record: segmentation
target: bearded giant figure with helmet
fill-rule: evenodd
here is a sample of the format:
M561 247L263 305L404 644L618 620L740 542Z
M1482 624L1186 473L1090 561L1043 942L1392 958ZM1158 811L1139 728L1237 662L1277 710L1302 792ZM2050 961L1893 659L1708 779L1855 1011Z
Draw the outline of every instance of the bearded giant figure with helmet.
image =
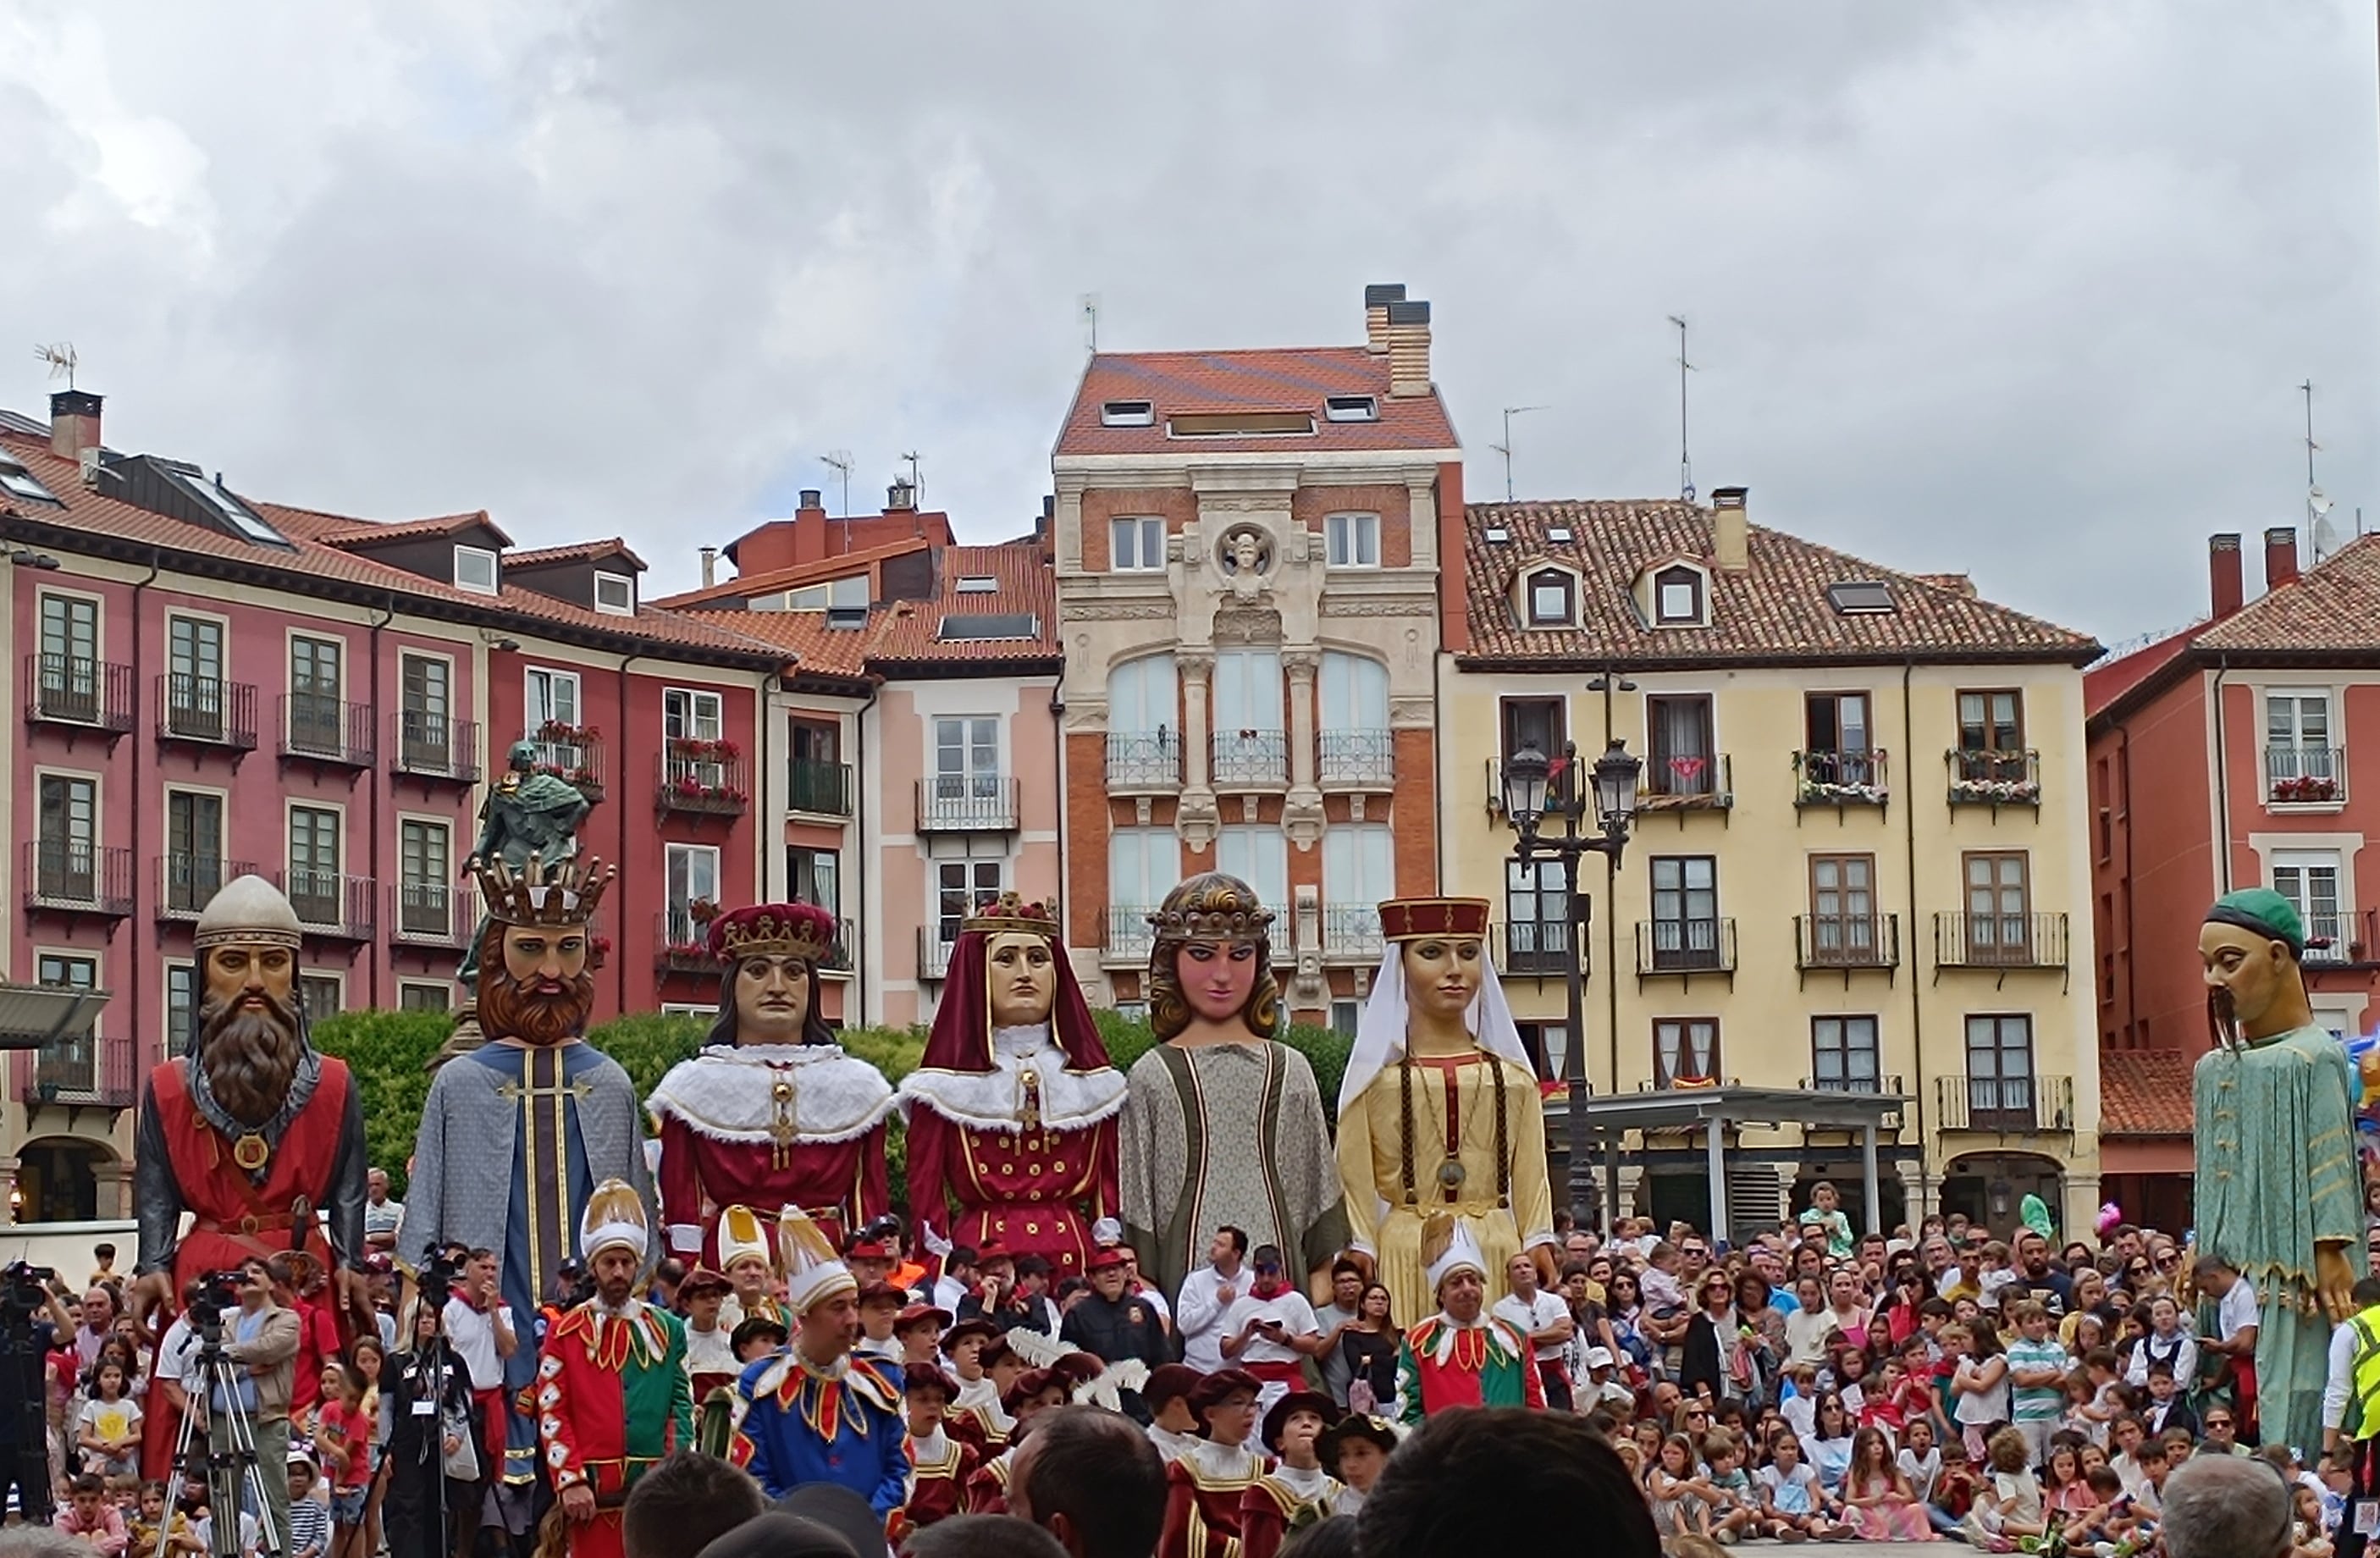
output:
M1038 1255L1050 1261L1054 1277L1085 1272L1091 1251L1091 1224L1118 1211L1118 1122L1127 1081L1112 1065L1063 949L1054 911L1010 894L963 921L921 1065L904 1079L899 1091L907 1124L907 1163L913 1216L928 1236L978 1250L998 1246L1013 1256Z
M819 968L833 947L837 925L827 910L804 902L749 906L711 921L710 951L724 965L718 1015L704 1050L670 1069L646 1103L662 1137L660 1189L670 1252L687 1262L726 1270L730 1261L718 1248L721 1217L729 1208L751 1208L753 1226L772 1223L782 1208L800 1208L834 1241L891 1209L886 1126L897 1100L879 1070L842 1050L820 1009Z

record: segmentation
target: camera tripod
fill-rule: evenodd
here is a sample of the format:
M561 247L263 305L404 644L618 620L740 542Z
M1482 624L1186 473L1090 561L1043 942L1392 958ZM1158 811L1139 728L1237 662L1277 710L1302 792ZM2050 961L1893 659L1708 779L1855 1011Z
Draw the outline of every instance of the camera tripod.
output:
M242 1558L240 1516L248 1502L253 1503L259 1524L259 1558L286 1558L286 1545L266 1496L250 1416L241 1405L239 1388L249 1380L242 1367L224 1350L222 1319L219 1311L195 1317L201 1345L184 1389L191 1401L206 1403L207 1436L203 1455L195 1450L198 1412L185 1412L179 1429L173 1464L193 1472L202 1470L208 1491L211 1558Z
M7 1382L11 1392L21 1392L21 1402L0 1409L17 1413L16 1437L4 1453L14 1456L18 1464L14 1468L20 1516L27 1525L47 1525L52 1515L48 1425L44 1406L48 1387L41 1353L33 1340L30 1313L12 1304L5 1319L0 1319L0 1379Z

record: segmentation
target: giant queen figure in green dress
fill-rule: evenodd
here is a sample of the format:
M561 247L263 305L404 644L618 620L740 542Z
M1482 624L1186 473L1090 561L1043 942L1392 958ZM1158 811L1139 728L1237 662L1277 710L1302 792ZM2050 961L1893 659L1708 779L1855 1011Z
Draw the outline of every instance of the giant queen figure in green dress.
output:
M2331 1327L2353 1312L2350 1288L2363 1271L2363 1212L2352 1116L2354 1080L2341 1042L2313 1021L2300 965L2305 945L2304 925L2293 905L2275 892L2256 887L2226 895L2206 913L2200 943L2216 1047L2195 1064L2192 1090L2195 1147L2195 1243L2198 1254L2219 1256L2253 1284L2260 1304L2253 1373L2264 1442L2305 1446L2321 1443L2321 1405Z

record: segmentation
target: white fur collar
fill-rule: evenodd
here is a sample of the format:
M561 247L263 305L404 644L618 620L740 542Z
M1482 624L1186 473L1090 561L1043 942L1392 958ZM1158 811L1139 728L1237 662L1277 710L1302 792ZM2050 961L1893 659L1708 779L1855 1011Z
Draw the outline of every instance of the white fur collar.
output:
M779 1079L792 1083L792 1124L796 1138L808 1143L854 1140L874 1129L897 1104L892 1087L875 1067L833 1045L711 1046L671 1069L646 1104L656 1118L676 1117L700 1136L731 1143L771 1142L779 1106L773 1089Z
M905 1076L899 1089L904 1114L919 1102L955 1124L1001 1134L1020 1135L1024 1127L1025 1072L1037 1074L1042 1127L1055 1129L1084 1129L1120 1112L1128 1087L1124 1075L1111 1066L1071 1071L1065 1053L1053 1042L1047 1024L996 1029L992 1036L994 1069L981 1072L921 1069Z
M1336 1479L1319 1467L1303 1469L1291 1467L1284 1462L1276 1462L1270 1476L1303 1501L1311 1502L1330 1498L1341 1486Z

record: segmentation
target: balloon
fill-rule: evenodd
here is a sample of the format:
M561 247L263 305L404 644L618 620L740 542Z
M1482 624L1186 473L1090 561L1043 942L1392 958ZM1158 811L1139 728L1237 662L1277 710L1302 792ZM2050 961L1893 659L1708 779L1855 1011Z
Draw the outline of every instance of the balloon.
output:
M2095 1221L2096 1232L2103 1240L2123 1219L2120 1208L2117 1203L2110 1201L2104 1204L2098 1211Z

